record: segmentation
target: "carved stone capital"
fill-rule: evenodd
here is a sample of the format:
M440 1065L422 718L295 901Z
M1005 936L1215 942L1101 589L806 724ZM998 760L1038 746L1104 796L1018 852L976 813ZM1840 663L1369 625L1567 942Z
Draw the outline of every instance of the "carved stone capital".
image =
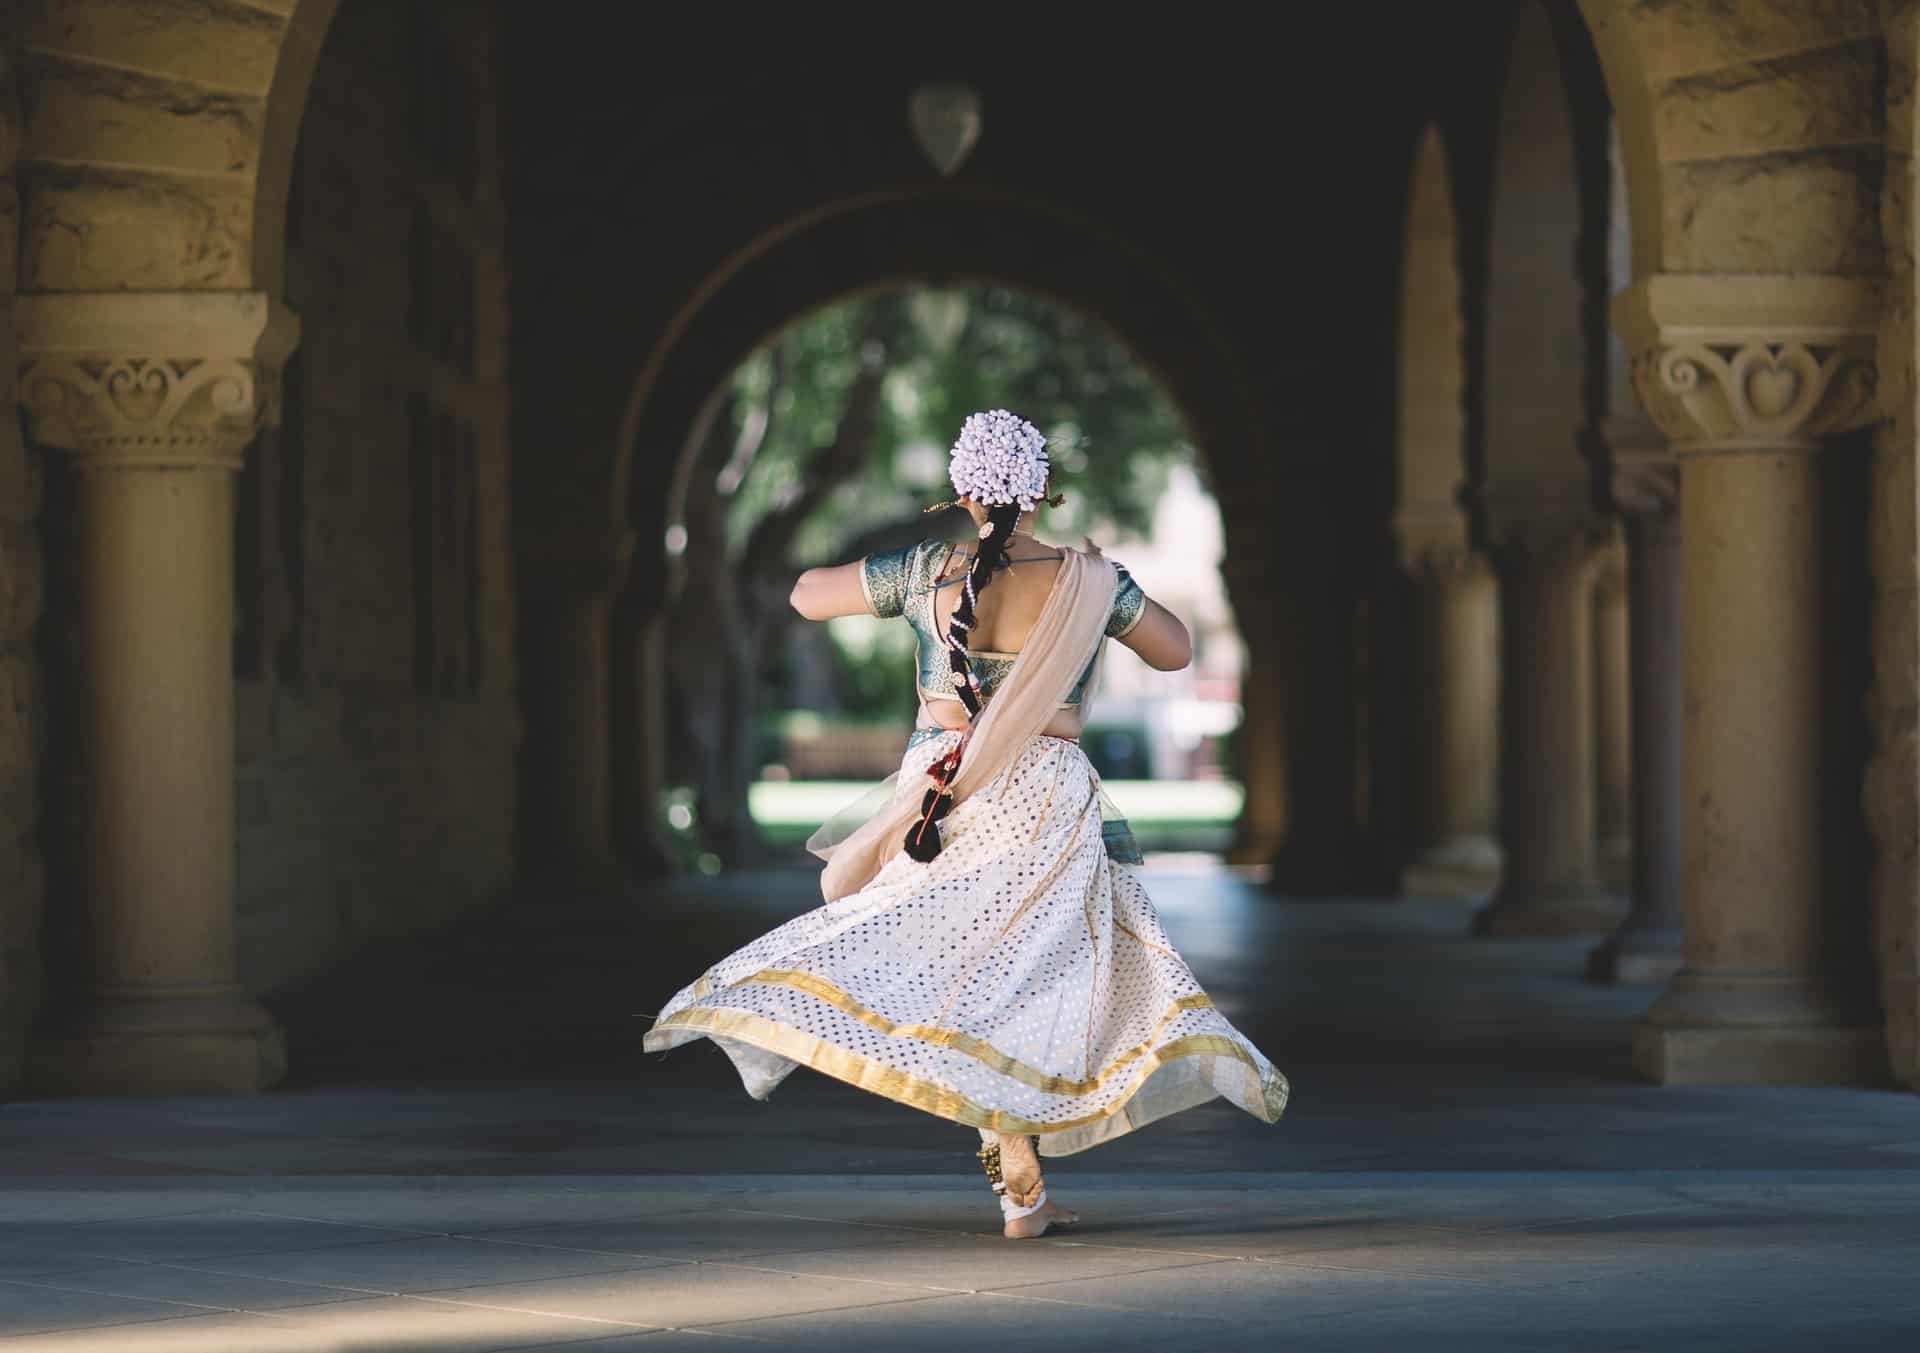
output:
M30 436L40 443L75 453L83 468L238 468L259 426L277 421L279 374L299 338L298 319L261 292L22 294L15 303L16 327L21 360L20 397Z
M1659 275L1624 290L1613 303L1614 326L1630 351L1636 391L1679 456L1811 449L1829 436L1874 421L1879 291L1872 279L1824 277Z
M1544 519L1510 524L1495 543L1493 560L1502 577L1575 572L1590 575L1603 559L1615 540L1615 523L1598 515L1578 521Z
M1622 514L1637 516L1670 516L1678 511L1679 467L1677 458L1670 453L1617 454L1611 459L1610 494L1615 505Z
M1593 583L1596 600L1602 602L1625 601L1626 594L1628 559L1625 533L1616 519L1611 537L1596 551L1593 567Z
M1485 556L1463 544L1432 544L1406 555L1403 560L1404 567L1414 582L1423 588L1440 589L1490 576L1492 569Z

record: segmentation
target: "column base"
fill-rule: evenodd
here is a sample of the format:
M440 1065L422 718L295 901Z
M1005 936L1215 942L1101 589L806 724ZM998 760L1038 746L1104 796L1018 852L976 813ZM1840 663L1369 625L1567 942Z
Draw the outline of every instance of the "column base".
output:
M1457 837L1425 851L1401 870L1399 882L1402 895L1413 897L1436 897L1487 898L1498 887L1503 869L1500 848L1489 836Z
M1638 1074L1660 1084L1884 1086L1889 1082L1884 1031L1876 1026L1817 1028L1795 1027L1673 1027L1642 1021L1633 1026L1633 1063Z
M51 1095L246 1093L267 1089L285 1077L286 1065L284 1034L264 1010L237 990L116 998L73 1014L34 1037L28 1046L26 1082L30 1092Z
M1869 987L1836 977L1818 981L1807 975L1788 972L1700 972L1684 969L1633 1030L1633 1057L1638 1072L1662 1084L1761 1084L1886 1086L1890 1081L1885 1027L1875 1020L1859 993Z
M1229 865L1245 867L1270 866L1284 845L1284 836L1261 833L1237 836L1225 853L1224 860Z
M1887 1024L1887 1040L1894 1079L1909 1088L1920 1091L1920 981L1913 979L1900 979L1886 983L1885 1004L1889 1012Z
M1602 885L1611 891L1623 894L1631 890L1634 864L1632 841L1628 837L1601 839L1597 846L1598 869Z
M1596 888L1578 888L1515 901L1504 892L1475 914L1471 933L1476 937L1559 937L1612 931L1624 918L1628 909L1620 899Z
M1586 976L1592 981L1625 984L1647 984L1667 982L1680 972L1684 965L1681 931L1677 928L1631 928L1623 926L1589 953Z

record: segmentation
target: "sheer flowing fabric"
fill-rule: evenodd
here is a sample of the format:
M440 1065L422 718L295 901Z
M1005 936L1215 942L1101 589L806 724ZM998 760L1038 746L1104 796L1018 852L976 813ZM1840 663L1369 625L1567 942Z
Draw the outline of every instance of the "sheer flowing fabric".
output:
M1008 675L970 730L960 770L952 785L955 809L982 785L994 780L1058 711L1060 699L1076 681L1101 644L1118 579L1111 561L1067 548L1041 612ZM822 894L830 901L861 889L899 849L909 824L917 817L926 784L923 776L901 776L887 805L844 840L832 845L818 834L808 845L828 861L822 876Z

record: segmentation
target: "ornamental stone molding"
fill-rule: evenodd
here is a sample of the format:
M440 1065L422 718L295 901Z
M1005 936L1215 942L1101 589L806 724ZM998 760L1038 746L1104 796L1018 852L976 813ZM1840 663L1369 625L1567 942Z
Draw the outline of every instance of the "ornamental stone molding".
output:
M21 361L20 402L27 415L29 435L40 444L73 452L83 468L240 468L246 448L261 424L277 422L279 373L299 340L298 317L262 292L26 293L15 299L15 322Z
M1814 449L1824 438L1875 421L1875 357L1881 298L1875 279L1813 276L1665 274L1644 279L1618 294L1613 304L1613 325L1630 352L1635 386L1647 410L1679 456Z
M1430 544L1404 557L1404 568L1416 584L1429 588L1441 588L1492 576L1492 569L1485 556L1463 544Z
M1658 517L1673 516L1678 509L1679 470L1677 458L1669 452L1616 453L1612 459L1610 482L1611 497L1616 508L1624 515Z

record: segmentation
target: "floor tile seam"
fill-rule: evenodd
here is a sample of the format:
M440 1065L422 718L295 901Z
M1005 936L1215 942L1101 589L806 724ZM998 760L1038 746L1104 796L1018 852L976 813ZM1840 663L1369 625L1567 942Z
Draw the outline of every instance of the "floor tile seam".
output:
M611 1326L620 1330L638 1330L650 1333L671 1331L677 1327L609 1317L591 1316L569 1312L452 1298L436 1293L416 1293L393 1294L400 1299L425 1305L445 1306L463 1310L484 1310L546 1318L554 1318L590 1324ZM475 1289L451 1289L458 1291Z
M694 1255L667 1255L634 1249L598 1249L592 1246L565 1246L556 1240L508 1240L503 1236L489 1236L483 1232L449 1232L446 1240L464 1240L496 1246L517 1246L526 1249L557 1249L587 1255L633 1255L639 1259L659 1259L665 1263L721 1263ZM852 1246L816 1246L810 1249L754 1249L733 1255L733 1259L758 1259L772 1255L802 1255L818 1249L866 1249L866 1243ZM945 1240L1001 1240L996 1232L965 1232L961 1230L932 1230L909 1231L907 1236L936 1236Z
M989 1288L964 1288L964 1292L980 1295L1017 1295L1022 1288L1039 1288L1064 1282L1095 1282L1101 1278L1143 1278L1155 1272L1178 1272L1182 1269L1211 1269L1217 1265L1232 1265L1242 1261L1210 1255L1196 1258L1192 1263L1167 1263L1144 1269L1122 1269L1115 1272L1098 1272L1073 1278L1040 1278L1034 1282L1012 1282ZM1103 1301L1069 1301L1068 1305L1092 1305L1116 1311L1126 1311L1132 1307L1110 1307ZM1034 1297L1054 1302L1061 1297Z
M440 1289L390 1289L361 1287L344 1283L313 1283L261 1274L243 1274L179 1264L158 1265L202 1274L208 1276L273 1282L321 1291L352 1292L356 1297L367 1296L402 1297L529 1281L541 1281L589 1277L611 1273L653 1271L663 1268L687 1266L684 1262L667 1261L639 1266L628 1263L617 1263L569 1274L554 1275L550 1278L508 1278L496 1283L468 1283ZM629 1259L634 1256L608 1255L609 1259ZM332 1303L310 1303L315 1306Z
M1591 1213L1571 1213L1547 1219L1500 1225L1456 1227L1447 1229L1458 1229L1481 1233L1501 1232L1514 1233L1537 1230L1542 1228L1582 1222L1611 1221L1630 1217L1658 1215L1676 1210L1672 1204L1660 1204L1614 1212Z
M720 1334L732 1334L725 1327L731 1325L748 1325L885 1306L904 1305L936 1300L947 1300L957 1296L977 1296L977 1293L941 1291L930 1291L921 1296L902 1297L893 1301L821 1308L668 1327L672 1331L699 1335ZM776 1340L761 1340L765 1342L780 1342Z
M810 1214L777 1212L755 1209L733 1208L719 1208L712 1211L730 1212L750 1216L779 1217L785 1219L813 1221L883 1230L899 1230L914 1234L956 1234L939 1228L904 1226L895 1223L866 1221L841 1218L821 1217ZM711 1215L710 1211L701 1215Z
M240 1308L216 1304L186 1301L173 1298L148 1296L131 1296L124 1293L107 1292L91 1288L81 1288L17 1278L0 1279L0 1287L17 1286L91 1297L104 1297L115 1300L144 1302L162 1306L174 1306L200 1311L240 1313Z
M370 1240L346 1241L335 1244L280 1249L223 1251L182 1256L169 1259L147 1259L108 1254L94 1254L88 1257L98 1260L147 1266L189 1266L189 1261L225 1260L272 1257L348 1250L369 1246L393 1244L395 1240L384 1238Z
M789 1279L804 1280L808 1279L854 1283L888 1290L951 1295L973 1292L978 1289L953 1287L937 1284L901 1282L842 1274L825 1274L800 1270L777 1268L762 1264L750 1264L737 1261L712 1260L702 1262L702 1267L749 1273L759 1273L775 1275Z
M134 1268L151 1266L155 1261L131 1259L118 1259L104 1260L97 1256L73 1256L72 1265L68 1266L63 1262L60 1267L23 1274L13 1277L0 1277L0 1281L18 1281L25 1278L40 1278L64 1275L117 1265Z
M1364 1266L1301 1262L1299 1256L1276 1256L1272 1257L1255 1257L1250 1262L1279 1267L1306 1269L1325 1272L1358 1273L1379 1276L1409 1277L1457 1283L1466 1287L1493 1290L1535 1286L1493 1279L1476 1278L1421 1269L1395 1268L1377 1268Z
M148 1325L161 1326L184 1320L203 1319L212 1314L231 1314L235 1313L209 1308L184 1312L179 1315L145 1315L125 1320L112 1320L75 1324L48 1326L32 1330L10 1333L0 1333L0 1343L21 1339L39 1338L51 1335L91 1330L124 1329L135 1326Z
M651 1260L665 1266L715 1264L723 1261L682 1254L672 1255L643 1251L602 1249L588 1246L518 1240L491 1240L484 1236L453 1233L446 1238L525 1248L571 1253L613 1255ZM814 1251L799 1249L795 1250L756 1250L733 1257L739 1259L797 1253L809 1253ZM833 1246L824 1246L816 1248L840 1248Z
M1072 1241L1061 1241L1056 1243L1073 1245L1080 1248L1116 1254L1175 1255L1191 1256L1198 1262L1250 1260L1253 1256L1240 1252L1219 1251L1159 1245L1125 1245L1077 1239ZM1173 1264L1166 1267L1178 1267L1183 1265Z
M1837 1254L1849 1254L1864 1250L1881 1250L1889 1243L1884 1239L1822 1240L1818 1242L1783 1242L1756 1247L1714 1243L1704 1246L1722 1254L1737 1253L1756 1258L1772 1252L1831 1252ZM1581 1237L1618 1245L1654 1251L1679 1251L1704 1248L1700 1241L1660 1237L1611 1235L1604 1237ZM1544 1239L1570 1239L1575 1237L1556 1237L1549 1234ZM1490 1232L1474 1234L1494 1235L1515 1233Z
M82 1221L67 1221L54 1224L80 1228L109 1225L123 1225L176 1220L187 1217L218 1214L235 1210L227 1202L205 1208L197 1208L159 1213L144 1213L134 1216L95 1218ZM5 1199L5 1190L0 1190L0 1202Z
M1149 1315L1204 1324L1233 1325L1239 1318L1207 1313L1128 1306L1078 1299L1055 1297L1023 1292L1013 1289L979 1289L962 1294L986 1298L1003 1298L1008 1300L1138 1316ZM1079 1279L1067 1279L1060 1282L1083 1281Z
M264 1209L233 1209L246 1215L283 1220L299 1221L317 1225L327 1225L387 1231L405 1235L424 1235L435 1236L452 1234L448 1232L398 1226L388 1223L365 1221L342 1221L334 1218L318 1217L295 1213Z
M270 1316L285 1308L260 1308L188 1301L179 1298L142 1295L96 1287L76 1287L55 1283L23 1282L17 1278L0 1281L90 1296L104 1296L120 1300L153 1302L165 1305L178 1305L204 1310L232 1313ZM356 1299L365 1295L365 1290L329 1284L308 1283L264 1275L237 1275L164 1263L156 1263L138 1266L147 1269L162 1268L224 1278L242 1277L249 1280L271 1282L318 1292L340 1293L343 1299ZM307 1305L325 1305L329 1302L314 1302Z

